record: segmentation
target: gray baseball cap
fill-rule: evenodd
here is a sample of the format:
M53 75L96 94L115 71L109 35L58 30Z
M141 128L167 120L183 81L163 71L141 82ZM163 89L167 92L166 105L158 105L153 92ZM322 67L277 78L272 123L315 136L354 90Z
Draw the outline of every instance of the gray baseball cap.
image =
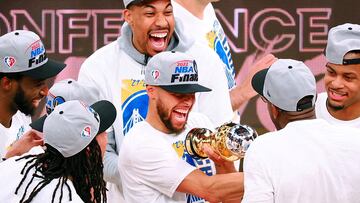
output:
M92 104L100 100L100 94L97 88L91 86L87 86L83 84L78 83L76 80L72 79L66 79L56 83L49 89L48 94L46 100L46 110L48 114L51 113L56 106L70 100L79 100L84 102L87 104Z
M123 0L123 2L126 9L130 3L134 3L135 4L140 3L146 1L152 1L150 0Z
M87 147L94 138L99 134L103 132L112 125L116 117L116 110L113 104L106 100L99 101L90 106L85 105L84 103L78 100L71 100L73 101L68 101L63 104L56 107L52 113L47 116L43 116L29 125L34 129L44 133L44 142L54 148L65 157L70 157L75 155Z
M282 110L293 112L298 112L312 107L315 105L316 97L316 82L314 76L308 67L303 62L290 59L279 59L268 68L260 71L255 74L252 79L252 86L257 93L264 97L270 102ZM312 100L307 103L298 102L306 96L312 96Z
M344 59L345 54L349 52L349 51L360 50L360 25L347 23L345 24L339 25L335 27L331 28L328 34L328 39L326 48L325 53L326 58L330 63L337 64L347 65L352 64L360 64L360 59Z
M148 85L159 86L164 89L171 92L185 94L189 93L202 92L207 92L212 90L199 84L198 79L198 71L196 61L191 57L186 54L179 52L167 51L157 54L151 58L145 68L145 83Z
M17 30L6 34L0 37L0 72L5 73L20 73L31 77L37 79L44 79L52 77L57 75L66 65L62 63L51 60L47 58L46 51L44 46L38 35L33 32L25 30Z

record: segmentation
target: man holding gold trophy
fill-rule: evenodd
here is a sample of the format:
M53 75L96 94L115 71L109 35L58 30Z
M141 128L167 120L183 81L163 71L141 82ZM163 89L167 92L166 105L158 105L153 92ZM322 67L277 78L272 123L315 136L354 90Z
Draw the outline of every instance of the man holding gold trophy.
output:
M232 161L240 158L256 134L251 128L229 123L220 126L215 132L211 123L206 116L194 112L190 112L195 102L196 92L206 92L211 90L199 84L198 79L198 70L195 59L185 54L178 52L163 52L154 56L145 67L145 76L146 90L149 97L149 105L146 120L135 125L129 132L125 138L119 156L119 167L126 203L140 202L227 202L232 201L239 202L243 194L243 174L236 171ZM214 174L216 168L217 175Z

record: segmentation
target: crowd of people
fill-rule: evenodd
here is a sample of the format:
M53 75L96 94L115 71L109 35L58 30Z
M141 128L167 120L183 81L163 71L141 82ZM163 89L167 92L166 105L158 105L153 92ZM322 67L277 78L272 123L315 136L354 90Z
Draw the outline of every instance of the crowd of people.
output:
M0 178L5 183L1 185L0 202L117 202L121 203L158 202L200 203L211 202L317 202L353 203L360 202L360 155L360 60L360 25L348 23L330 28L324 54L327 61L324 79L326 92L317 93L315 76L304 63L295 59L277 59L272 53L262 57L251 67L251 71L240 84L235 84L235 71L226 36L216 16L210 0L123 0L125 21L118 39L96 51L83 62L77 80L66 79L56 83L50 88L46 81L60 73L67 65L47 58L45 46L38 35L31 31L17 30L0 36ZM243 169L239 171L239 164L223 159L216 148L205 144L201 146L207 158L191 156L187 151L185 140L188 132L194 128L206 128L212 130L227 122L241 123L237 109L254 96L259 96L266 103L269 115L277 130L260 135L250 146L245 155ZM44 115L36 120L30 120L42 99L46 99Z

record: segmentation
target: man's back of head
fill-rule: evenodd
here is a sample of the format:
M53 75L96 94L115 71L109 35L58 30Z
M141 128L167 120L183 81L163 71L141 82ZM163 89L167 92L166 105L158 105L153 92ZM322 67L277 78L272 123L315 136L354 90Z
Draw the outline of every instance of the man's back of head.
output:
M290 59L279 59L270 67L256 73L252 79L252 85L256 92L262 97L264 101L268 103L268 109L272 120L277 128L278 129L285 127L288 122L295 120L315 118L314 108L316 97L316 84L315 79L311 71L303 62Z

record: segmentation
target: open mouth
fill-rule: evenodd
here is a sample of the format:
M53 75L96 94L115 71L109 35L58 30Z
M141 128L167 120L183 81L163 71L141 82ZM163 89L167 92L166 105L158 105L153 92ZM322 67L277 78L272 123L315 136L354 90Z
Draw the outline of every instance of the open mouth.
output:
M176 120L177 121L183 123L181 122L186 122L187 116L189 112L189 109L175 109L174 111L173 109L174 116Z
M149 38L150 44L151 42L152 49L153 49L158 52L164 51L166 49L167 45L167 39L168 33L166 32L163 32L159 33L150 33Z
M336 101L340 101L344 99L347 95L347 93L340 92L332 90L329 90L329 95L330 99Z

